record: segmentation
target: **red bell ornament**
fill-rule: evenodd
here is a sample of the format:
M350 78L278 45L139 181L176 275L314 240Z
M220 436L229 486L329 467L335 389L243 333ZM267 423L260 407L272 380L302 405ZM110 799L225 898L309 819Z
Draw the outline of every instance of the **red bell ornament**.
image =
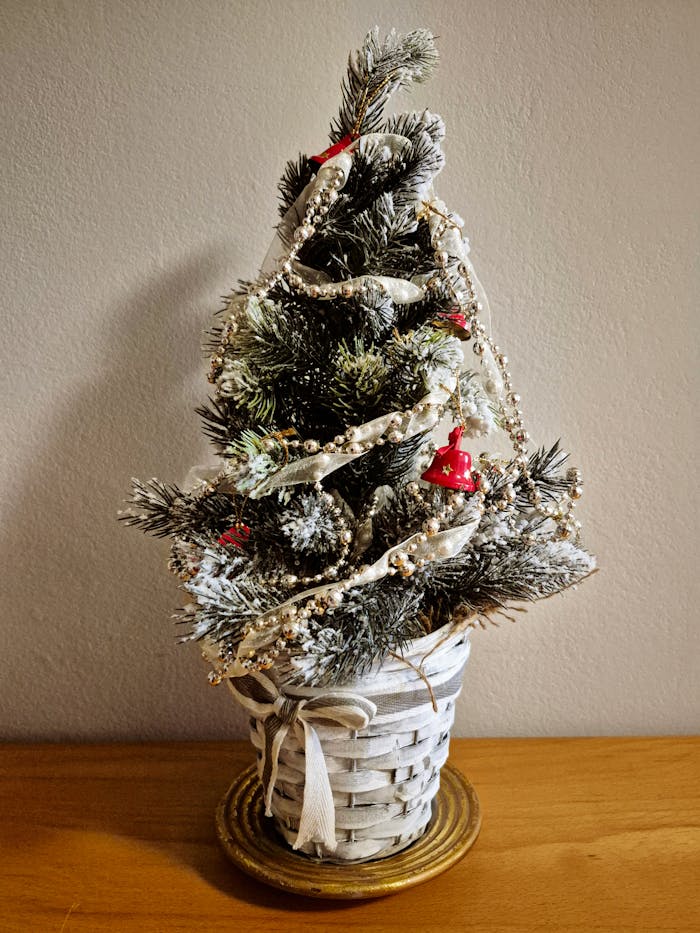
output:
M249 538L252 530L246 525L241 523L237 523L226 531L218 538L218 542L222 547L230 544L243 549Z
M448 444L438 449L430 466L422 475L422 479L434 484L448 488L468 492L476 492L477 484L471 474L471 455L467 452L460 449L460 443L464 430L463 426L456 426L448 436Z
M449 312L439 312L436 319L433 323L436 326L449 332L452 336L456 336L461 340L466 340L470 338L471 334L469 322L465 314L458 309L454 309Z

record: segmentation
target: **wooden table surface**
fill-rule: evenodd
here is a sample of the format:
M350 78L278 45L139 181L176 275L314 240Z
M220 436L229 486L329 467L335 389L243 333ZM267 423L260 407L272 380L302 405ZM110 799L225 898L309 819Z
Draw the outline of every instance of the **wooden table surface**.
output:
M451 760L473 781L482 802L483 826L479 840L463 861L437 879L389 898L360 902L315 901L278 892L244 876L224 859L215 842L213 820L215 805L235 774L253 760L247 743L185 743L84 746L0 746L0 929L5 933L95 933L103 931L282 931L373 931L472 931L502 933L537 930L585 933L608 931L700 931L700 739L686 738L607 739L453 740Z

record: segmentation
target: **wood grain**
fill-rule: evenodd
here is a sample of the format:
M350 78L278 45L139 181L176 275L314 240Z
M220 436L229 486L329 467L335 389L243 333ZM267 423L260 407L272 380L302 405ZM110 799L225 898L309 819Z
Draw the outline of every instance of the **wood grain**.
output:
M213 744L188 743L96 746L0 746L0 929L5 933L74 933L242 930L292 932L304 929L383 933L390 931L462 931L588 933L700 930L700 738L642 738L638 739L453 740L451 759L475 784L483 807L483 831L474 849L456 867L427 884L381 900L346 904L308 900L271 890L239 873L216 848L213 826L214 807L234 774L252 761L252 752L245 743Z

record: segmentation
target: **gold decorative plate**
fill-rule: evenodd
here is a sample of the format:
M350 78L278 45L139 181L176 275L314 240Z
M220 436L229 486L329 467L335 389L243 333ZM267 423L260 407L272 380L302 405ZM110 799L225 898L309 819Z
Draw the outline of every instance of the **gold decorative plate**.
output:
M448 764L442 767L440 787L433 808L433 819L423 836L404 850L385 859L344 865L319 862L291 850L275 831L273 820L264 816L262 791L254 765L242 772L232 784L218 806L216 813L217 836L225 852L234 864L250 876L284 891L316 898L343 899L364 899L389 895L424 882L448 869L461 859L476 841L481 823L479 802L473 787L458 770Z

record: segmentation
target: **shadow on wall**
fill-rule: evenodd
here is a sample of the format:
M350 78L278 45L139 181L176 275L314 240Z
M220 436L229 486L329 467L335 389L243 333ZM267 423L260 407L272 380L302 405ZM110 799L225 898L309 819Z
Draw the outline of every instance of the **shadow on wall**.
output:
M108 321L106 334L95 334L106 354L100 376L81 386L69 404L59 408L45 435L37 441L35 454L3 531L2 559L6 591L1 635L4 674L0 681L0 735L6 739L40 740L219 737L230 731L234 713L226 697L201 696L205 682L195 648L175 646L177 631L169 620L178 598L175 582L164 569L167 548L116 522L116 514L129 492L129 477L158 475L176 482L183 480L201 436L188 388L197 382L197 400L205 399L204 362L198 350L201 332L210 318L212 283L222 281L224 258L221 250L210 250L190 259L172 271L155 274L140 290L104 315L86 307L86 327L95 328ZM196 721L197 703L207 701L212 705L209 724Z

